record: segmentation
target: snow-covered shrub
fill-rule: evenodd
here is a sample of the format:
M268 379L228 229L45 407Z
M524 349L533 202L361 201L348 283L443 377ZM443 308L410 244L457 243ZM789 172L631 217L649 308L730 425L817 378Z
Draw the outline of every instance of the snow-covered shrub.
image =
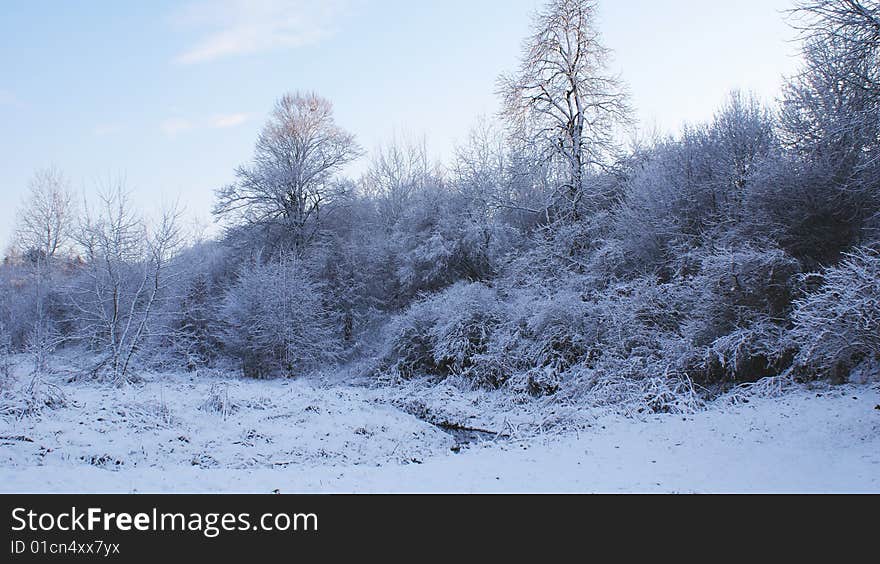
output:
M411 293L436 290L459 280L481 280L486 278L492 270L487 254L489 241L485 233L481 233L478 227L446 220L422 237L416 245L404 255L402 264L398 271L398 276L404 288Z
M199 408L204 411L218 414L225 420L231 415L238 410L239 406L230 398L228 383L216 383L211 385L207 396Z
M797 302L793 315L794 322L793 337L800 347L796 363L808 374L820 377L829 377L836 380L845 380L856 365L865 360L880 361L880 251L864 247L853 250L842 263L821 273L822 286Z
M133 368L150 353L147 345L159 310L169 295L169 285L174 276L173 259L183 243L182 233L177 224L179 214L173 210L165 211L155 224L149 224L131 204L130 195L119 183L99 194L97 207L83 214L73 236L82 257L63 293L63 302L68 315L67 341L89 347L97 355L90 374L122 384L136 379Z
M748 382L736 385L725 394L718 399L724 401L734 405L746 403L755 398L778 398L797 385L797 381L790 370L784 374L766 377L753 382Z
M481 384L498 385L494 378L487 378L485 382L478 365L478 358L485 353L492 332L501 321L503 315L492 290L480 283L454 285L442 294L438 307L438 317L430 332L433 345L433 358L436 365L451 374L464 376Z
M43 371L47 370L50 355L55 351L62 338L51 322L44 321L36 323L32 330L28 333L25 345L25 350L30 357L35 371Z
M437 371L434 362L430 331L437 318L433 303L426 301L415 303L404 313L396 317L389 323L383 340L384 349L381 355L379 370L383 375L388 373L405 379L421 375L433 374Z
M613 284L595 295L590 306L596 327L594 348L599 354L584 357L564 375L558 394L568 400L599 406L621 405L633 412L686 412L695 410L702 400L690 377L683 370L684 360L692 353L692 347L684 332L692 316L695 299L695 289L687 284L659 283L653 276L647 276L633 281Z
M151 324L149 339L144 348L149 350L148 362L151 369L160 371L184 369L190 372L224 362L222 345L223 325L220 316L225 292L234 281L244 261L231 247L225 247L217 242L199 242L174 257L171 267L174 272L167 291L167 298L161 301Z
M841 259L843 253L861 240L868 225L862 218L876 212L878 205L876 197L872 198L862 190L850 190L840 184L841 177L831 168L827 168L818 163L804 165L799 162L795 165L785 163L778 174L753 194L749 203L752 213L751 220L758 224L782 248L803 262L807 268L816 269L835 263Z
M549 295L537 295L528 291L519 292L514 298L510 306L511 321L493 344L491 351L499 362L505 363L513 378L511 385L516 389L535 395L551 394L558 391L567 371L576 364L591 365L602 355L601 338L602 325L599 312L593 303L585 300L581 293L573 289L562 289Z
M606 408L628 415L663 413L683 414L697 412L704 404L704 392L687 375L668 368L662 368L662 363L644 357L638 358L604 357L597 368L575 367L569 372L567 381L553 397L558 405L588 406L598 408Z
M363 336L388 304L388 297L394 293L394 276L387 273L390 268L381 268L386 265L385 248L378 249L371 246L369 236L364 234L360 236L351 235L351 239L340 236L329 238L310 256L310 262L323 287L332 317L345 345L350 348L348 356L362 352L359 348Z
M0 415L15 415L19 417L40 414L45 408L54 409L66 406L68 402L66 396L60 387L48 381L46 377L49 373L48 358L43 355L37 356L34 351L29 351L34 357L27 383L21 386L16 385L20 383L13 373L14 364L12 354L11 336L4 331L5 327L0 321L0 395Z
M709 305L711 315L715 320L717 328L724 331L726 323L734 325L739 321L750 318L752 313L765 314L772 318L780 318L786 313L797 290L797 276L800 271L800 263L783 251L775 248L766 249L746 247L740 249L722 249L703 257L701 278L714 298Z
M147 430L171 428L181 423L174 415L168 405L162 397L157 400L150 400L142 402L136 402L128 403L120 407L118 412L124 416L129 426L142 431Z
M267 264L250 264L241 270L237 281L228 291L221 309L221 317L227 326L223 341L228 352L240 361L243 373L248 376L261 377L277 374L293 375L337 360L339 346L337 337L323 303L321 288L312 281L308 272L298 260L285 259Z
M430 191L422 193L396 224L392 235L396 248L396 277L400 285L400 290L405 298L411 299L424 293L439 291L459 281L478 282L490 278L495 272L494 258L499 252L497 245L499 240L505 239L504 231L487 219L485 210L472 209L473 202L460 194L455 194L439 184Z
M648 377L640 381L640 392L638 396L650 413L669 413L678 414L695 412L704 405L703 398L691 379L683 375L667 373L659 376Z
M516 392L533 395L560 394L567 397L583 397L600 379L625 377L637 380L664 374L677 368L690 351L680 332L691 314L693 291L690 287L658 283L652 276L597 289L588 275L572 277L554 289L535 287L517 288L508 291L506 320L493 332L486 353L480 357L481 370L504 375L500 379Z
M27 416L39 415L45 409L55 409L65 407L68 401L66 396L59 386L46 381L40 374L34 374L27 385L18 390L5 390L0 393L0 415L13 416L20 418Z
M737 250L721 249L700 257L700 273L693 279L698 293L694 305L694 318L684 332L695 348L695 353L687 362L687 372L699 382L752 381L768 375L779 373L789 366L792 356L792 348L788 343L785 333L792 301L799 290L799 262L779 249L745 247Z
M496 386L500 384L495 373L483 370L480 365L486 352L493 331L502 322L503 314L493 290L480 283L458 283L438 294L414 304L403 314L395 318L391 323L385 340L386 348L382 356L381 369L406 378L422 375L439 377L458 376L477 385Z
M530 286L519 286L505 289L502 320L492 333L484 353L477 358L479 370L516 393L536 396L553 394L559 391L573 366L592 366L604 353L603 337L606 331L606 316L596 301L587 297L585 277L572 275L557 283L550 283L546 280Z
M705 350L704 358L699 365L701 373L718 375L725 380L750 382L768 376L778 374L791 364L795 350L786 328L766 317L761 317L751 321L748 327L739 328L713 341Z
M597 301L604 314L609 330L608 343L617 355L627 357L640 351L659 349L665 339L680 339L685 326L694 314L694 309L698 304L698 290L690 281L671 283L659 283L655 277L648 276L628 282L617 283L610 286L598 297Z
M47 309L36 306L39 301L46 298L46 289L37 284L38 280L34 275L32 266L27 262L20 260L7 260L0 268L0 321L3 325L5 335L13 352L23 352L27 347L28 338L34 327L39 313L44 314Z

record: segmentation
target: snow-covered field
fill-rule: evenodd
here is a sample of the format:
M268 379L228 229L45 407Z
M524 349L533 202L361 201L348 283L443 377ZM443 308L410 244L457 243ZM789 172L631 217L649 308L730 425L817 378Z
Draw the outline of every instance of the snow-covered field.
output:
M493 439L491 435L475 436L466 444L410 409L405 411L382 390L307 380L244 380L214 375L149 375L143 383L118 388L92 382L66 383L57 379L68 405L33 416L0 418L0 492L488 492L880 492L880 384L796 387L775 398L751 395L744 403L725 395L694 415L655 415L633 418L607 413L583 413L583 428L558 434L551 432ZM482 421L477 426L485 428L497 423ZM481 408L475 400L471 405L477 414Z

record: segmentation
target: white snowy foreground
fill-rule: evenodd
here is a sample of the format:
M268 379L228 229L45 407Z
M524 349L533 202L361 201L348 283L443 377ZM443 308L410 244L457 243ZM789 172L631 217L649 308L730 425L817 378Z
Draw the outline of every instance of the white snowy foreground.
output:
M752 397L744 404L724 397L693 416L663 415L629 418L606 413L578 432L471 443L459 448L456 437L389 404L379 391L349 386L318 385L305 381L214 380L181 375L151 379L141 385L118 388L90 383L64 384L68 406L44 411L38 416L0 418L0 492L12 492L438 492L880 492L880 384L793 388L777 398Z

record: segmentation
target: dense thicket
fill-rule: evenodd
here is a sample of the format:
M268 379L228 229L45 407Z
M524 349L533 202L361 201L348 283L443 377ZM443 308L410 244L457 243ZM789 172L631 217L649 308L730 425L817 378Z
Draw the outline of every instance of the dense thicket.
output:
M78 214L60 175L50 171L37 174L16 245L0 269L0 355L29 350L38 362L58 347L94 351L92 372L123 380L131 376L130 363L175 367L227 366L249 376L296 375L347 364L382 381L419 379L509 390L524 396L561 395L570 399L641 394L650 409L674 409L683 389L756 380L767 375L843 379L855 368L880 363L880 9L874 0L805 0L788 16L803 33L804 66L787 84L777 107L767 107L748 94L732 92L713 119L623 152L615 141L628 121L626 94L619 79L607 73L590 0L552 0L536 20L535 34L526 40L520 72L498 82L506 108L499 122L481 121L446 166L431 166L422 142L395 141L375 152L366 173L356 180L339 176L342 166L362 154L353 137L335 123L330 102L310 93L281 97L259 139L253 161L236 169L236 182L218 190L215 212L225 228L221 237L181 247L173 211L153 228L128 207L121 189L106 193L97 212Z

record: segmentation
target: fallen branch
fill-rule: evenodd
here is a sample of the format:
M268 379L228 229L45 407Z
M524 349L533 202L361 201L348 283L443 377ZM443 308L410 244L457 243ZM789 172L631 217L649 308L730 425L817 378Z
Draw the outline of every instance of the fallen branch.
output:
M0 440L27 442L33 443L34 442L31 438L21 435L10 436L6 435L0 435Z
M492 435L497 438L509 438L511 435L499 431L495 431L463 425L459 423L451 422L447 420L445 420L438 422L426 421L446 431L455 431L479 433L481 434Z

